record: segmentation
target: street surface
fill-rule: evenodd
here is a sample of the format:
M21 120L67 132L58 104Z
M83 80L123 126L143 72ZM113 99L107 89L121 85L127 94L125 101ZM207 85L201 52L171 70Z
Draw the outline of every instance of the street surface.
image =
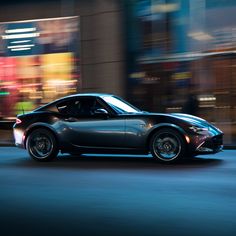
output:
M13 235L38 235L42 236L47 235L129 235L189 235L236 235L236 150L226 150L220 154L199 157L181 164L169 165L158 164L150 158L142 156L125 157L121 156L86 156L78 158L67 155L61 155L55 161L48 163L39 163L30 159L26 151L12 147L0 147L0 235L4 236Z

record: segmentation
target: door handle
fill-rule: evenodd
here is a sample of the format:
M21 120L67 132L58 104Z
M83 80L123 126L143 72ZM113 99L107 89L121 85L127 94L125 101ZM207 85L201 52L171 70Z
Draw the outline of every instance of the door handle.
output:
M74 122L78 120L75 118L69 117L71 118L65 118L64 120L68 122Z

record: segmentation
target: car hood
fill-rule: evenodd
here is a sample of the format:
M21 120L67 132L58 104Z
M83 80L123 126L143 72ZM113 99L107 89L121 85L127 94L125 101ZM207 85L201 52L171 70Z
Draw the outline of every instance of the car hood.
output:
M177 119L185 123L191 124L191 125L208 126L214 126L205 120L199 117L187 114L181 113L155 113L143 112L142 114L144 115L158 117L162 116L169 117L175 119Z
M141 112L143 113L138 113L134 115L142 115L158 117L163 116L172 118L180 120L184 122L192 125L207 126L214 126L205 120L199 117L187 114L181 113L159 113L145 112ZM131 115L133 114L129 114L127 115Z
M170 115L173 117L175 117L185 121L189 123L203 125L210 125L207 121L199 117L187 114L181 113L171 113Z
M223 132L220 130L212 124L203 119L202 118L187 114L181 113L171 113L170 115L173 117L180 119L184 121L193 125L194 125L202 127L211 127L213 129L218 131L219 132Z

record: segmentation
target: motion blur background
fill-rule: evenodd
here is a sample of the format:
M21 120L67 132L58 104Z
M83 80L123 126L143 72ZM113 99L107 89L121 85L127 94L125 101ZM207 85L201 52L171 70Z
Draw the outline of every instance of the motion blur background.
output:
M236 0L230 0L65 0L17 1L9 0L1 4L0 13L0 123L5 124L10 121L14 121L16 115L27 111L60 97L79 92L106 92L116 94L125 98L142 109L157 112L180 112L191 94L196 97L198 106L193 113L212 122L225 132L225 145L236 145L236 13ZM7 134L2 131L1 139L7 139Z

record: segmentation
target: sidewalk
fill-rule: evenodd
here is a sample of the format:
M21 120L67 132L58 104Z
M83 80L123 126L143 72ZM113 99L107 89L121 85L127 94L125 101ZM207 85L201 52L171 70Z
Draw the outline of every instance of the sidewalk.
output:
M0 121L0 146L10 146L14 145L14 139L12 127L13 127L14 122L10 121Z

